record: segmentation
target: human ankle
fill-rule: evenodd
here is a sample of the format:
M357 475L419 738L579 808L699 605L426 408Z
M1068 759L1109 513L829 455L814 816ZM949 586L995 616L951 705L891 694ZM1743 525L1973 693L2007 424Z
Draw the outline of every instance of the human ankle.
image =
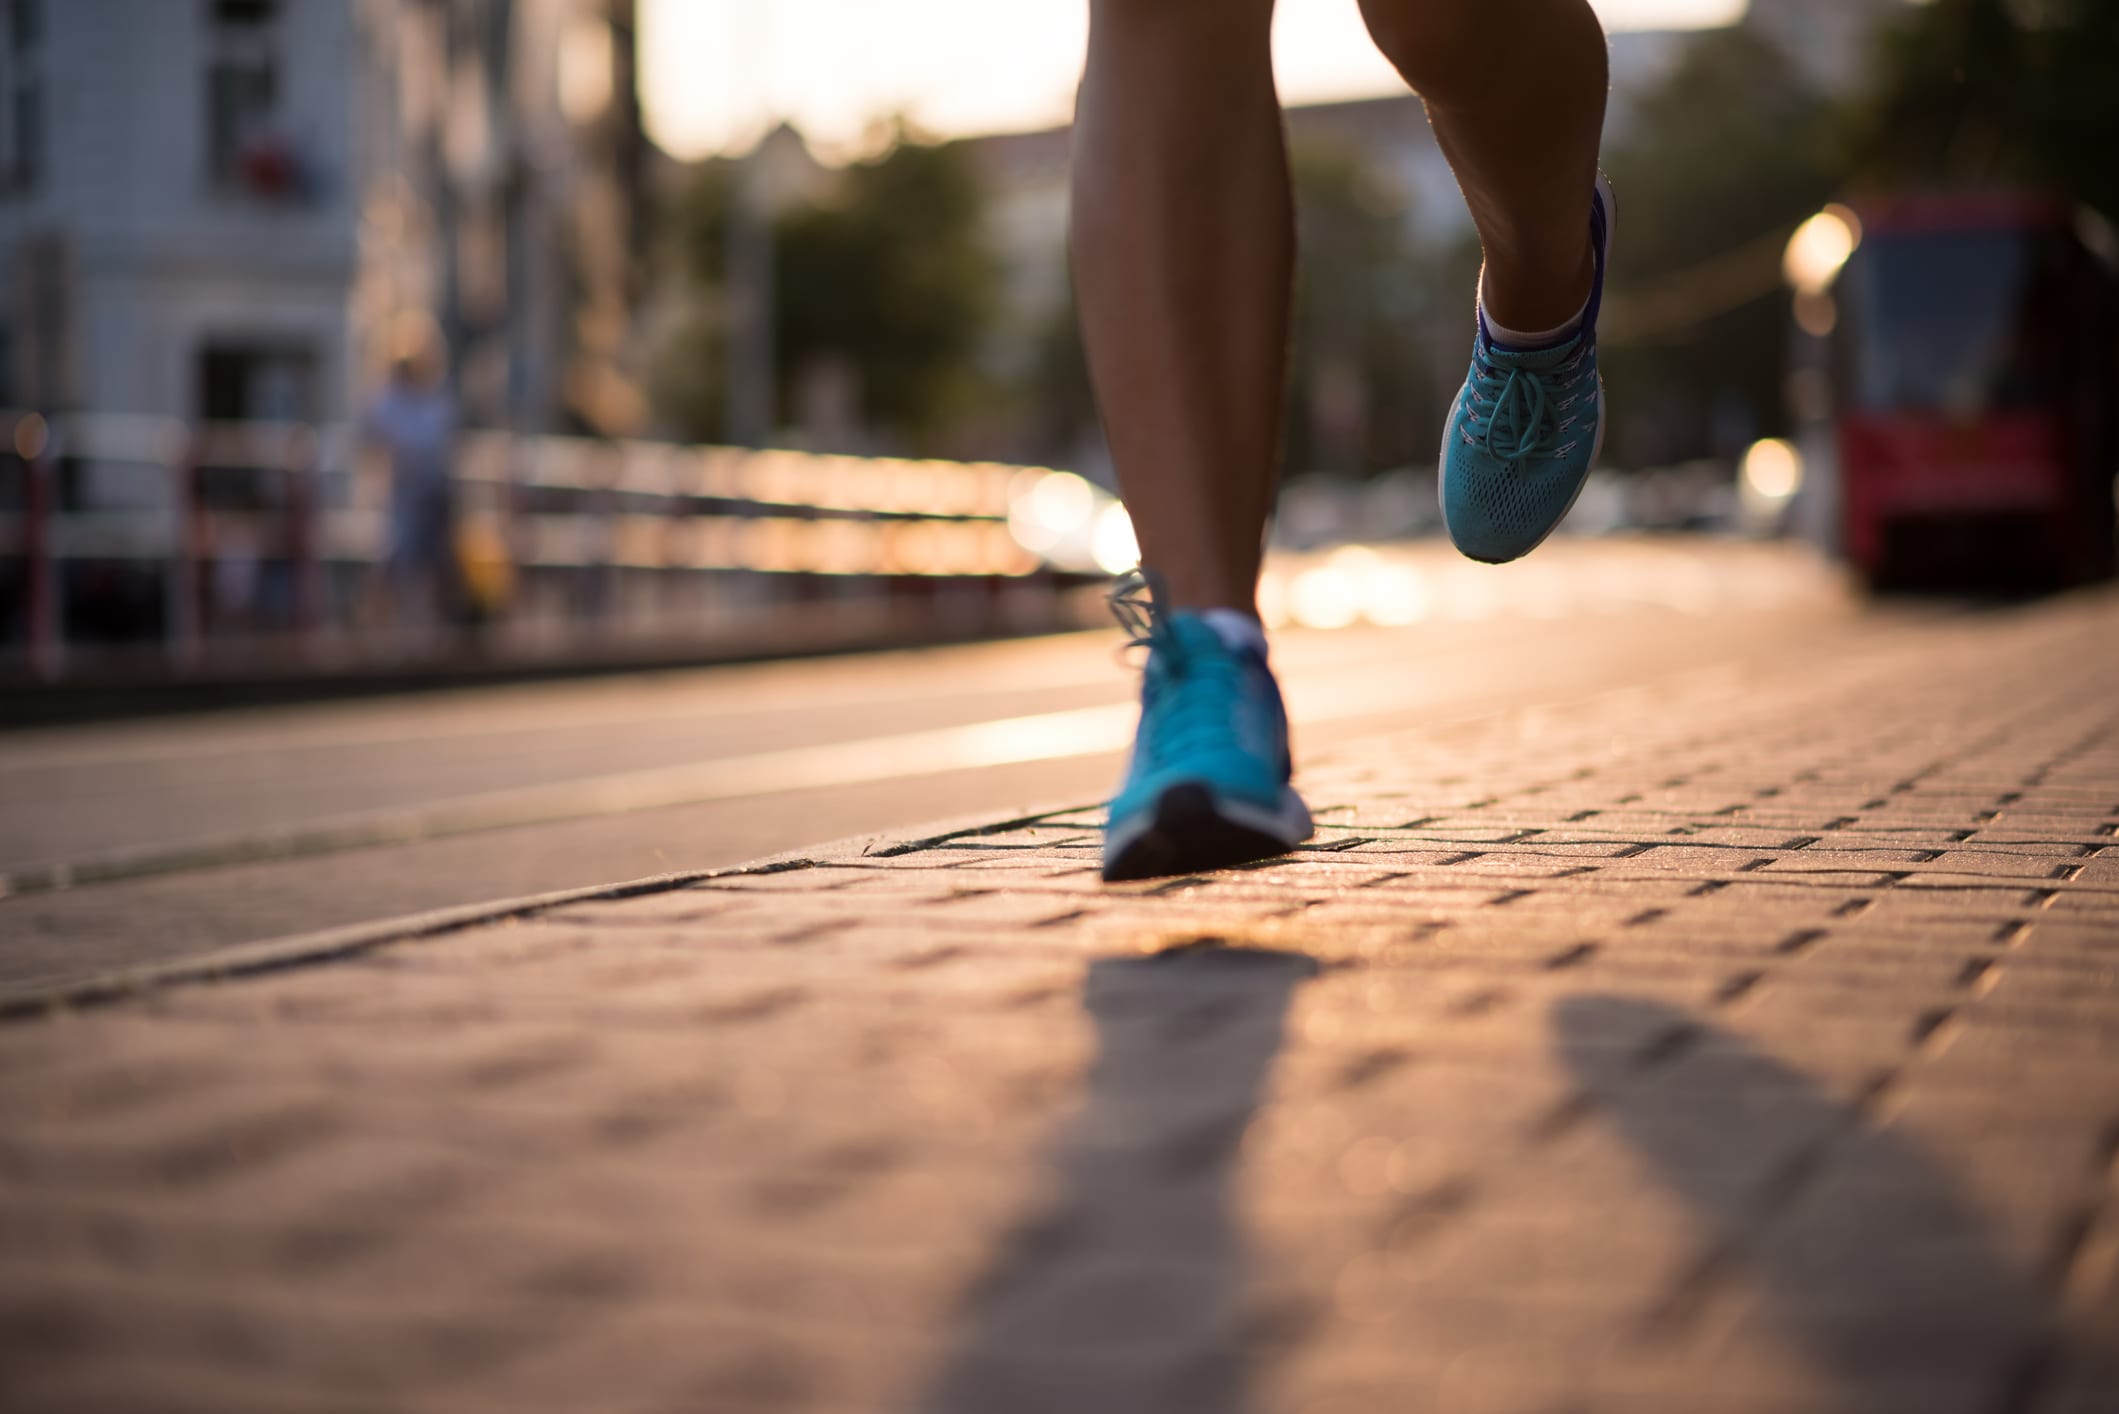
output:
M1489 256L1480 278L1479 303L1490 327L1518 332L1516 338L1499 340L1504 343L1551 342L1572 332L1584 317L1595 279L1595 251L1585 244L1574 268L1568 271L1563 260L1540 265L1528 263L1508 263Z
M1187 564L1175 569L1156 564L1150 567L1150 576L1157 585L1158 605L1167 612L1183 611L1198 614L1224 610L1258 618L1254 577L1247 577L1241 572L1197 567Z
M1493 344L1510 351L1533 352L1556 348L1572 340L1586 322L1589 303L1587 297L1569 318L1550 327L1537 329L1521 328L1506 324L1493 315L1490 303L1482 286L1480 301L1482 325L1485 335Z

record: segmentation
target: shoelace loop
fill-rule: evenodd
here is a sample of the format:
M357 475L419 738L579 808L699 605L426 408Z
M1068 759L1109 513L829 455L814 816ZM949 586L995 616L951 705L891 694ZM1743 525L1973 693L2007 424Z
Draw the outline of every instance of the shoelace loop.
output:
M1547 381L1572 380L1580 369L1580 353L1549 369L1498 366L1488 361L1481 350L1475 350L1472 373L1472 389L1467 408L1472 443L1502 461L1516 463L1537 456L1557 455L1566 450L1559 438L1571 420L1560 417L1578 401L1578 393L1556 398Z
M1119 575L1106 595L1107 603L1120 625L1128 634L1126 648L1153 648L1162 640L1170 638L1160 605L1164 595L1162 579L1158 574L1144 567L1137 567Z

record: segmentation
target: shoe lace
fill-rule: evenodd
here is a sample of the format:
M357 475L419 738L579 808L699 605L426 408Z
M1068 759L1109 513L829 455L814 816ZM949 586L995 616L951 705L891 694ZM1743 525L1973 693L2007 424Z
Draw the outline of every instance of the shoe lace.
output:
M1565 439L1579 424L1582 416L1574 410L1586 395L1581 374L1587 347L1549 370L1497 365L1487 358L1483 347L1475 347L1463 440L1502 461L1516 463L1533 457L1562 458L1577 448L1580 438Z
M1163 605L1167 595L1160 575L1143 567L1120 576L1106 597L1115 618L1129 635L1126 647L1148 650L1147 672L1160 682L1152 731L1143 730L1139 748L1159 758L1178 757L1203 749L1224 746L1234 738L1232 705L1241 699L1240 661L1234 653L1196 653L1171 629Z
M1128 635L1125 647L1154 649L1160 640L1171 639L1160 605L1165 595L1162 578L1154 571L1139 567L1121 574L1106 595L1108 607Z

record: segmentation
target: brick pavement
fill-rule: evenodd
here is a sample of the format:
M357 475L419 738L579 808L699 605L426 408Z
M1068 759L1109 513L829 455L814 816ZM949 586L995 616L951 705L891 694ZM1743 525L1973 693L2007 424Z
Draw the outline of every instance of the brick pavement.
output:
M1569 706L1362 743L1305 770L1324 828L1290 862L1118 889L1097 883L1093 809L841 848L622 899L584 900L319 963L0 1024L0 1406L12 1411L545 1410L1580 1414L1602 1411L2092 1414L2119 1399L2119 598L2110 594L1896 630L1829 658L1699 675Z

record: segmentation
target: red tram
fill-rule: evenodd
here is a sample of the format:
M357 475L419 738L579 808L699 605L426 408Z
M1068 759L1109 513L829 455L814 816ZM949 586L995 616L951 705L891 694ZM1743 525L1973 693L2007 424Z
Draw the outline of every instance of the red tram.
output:
M1877 587L2043 588L2109 577L2115 569L2115 473L2119 473L2119 246L2102 220L2058 199L2030 195L1912 195L1866 203L1846 216L1856 229L1850 254L1826 294L1798 304L1798 320L1823 337L1837 465L1839 538L1845 555L1869 583Z

